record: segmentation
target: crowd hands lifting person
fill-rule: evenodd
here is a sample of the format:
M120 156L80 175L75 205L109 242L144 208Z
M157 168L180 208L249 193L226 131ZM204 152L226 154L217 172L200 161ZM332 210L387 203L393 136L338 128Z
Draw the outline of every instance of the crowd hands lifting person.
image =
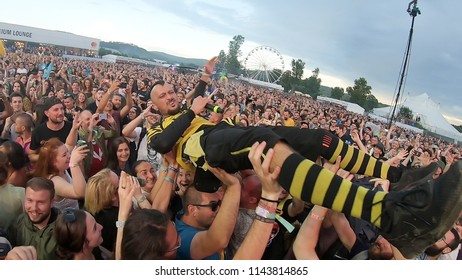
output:
M182 73L170 68L153 68L138 65L63 59L52 47L38 52L18 50L1 59L0 72L0 117L3 142L0 146L0 235L0 256L7 259L340 259L460 259L461 199L456 199L447 214L452 221L434 225L444 229L422 231L408 241L418 243L429 236L418 255L400 251L399 242L385 228L395 230L383 216L392 216L391 225L396 219L387 212L376 217L375 206L359 209L351 197L340 203L341 197L330 189L339 181L339 192L347 193L352 188L377 202L377 198L395 197L402 193L412 197L412 188L419 189L419 184L436 184L426 189L449 187L461 198L460 162L461 148L441 140L393 126L386 130L384 124L365 116L347 112L344 108L236 81L212 78L217 58L211 59L200 73ZM401 178L387 178L388 167L408 175ZM212 112L203 108L209 103L222 107L223 113ZM216 140L224 142L236 139L231 153ZM310 144L296 145L312 136ZM382 202L384 210L390 202ZM417 185L411 182L424 178ZM452 183L447 187L438 182Z

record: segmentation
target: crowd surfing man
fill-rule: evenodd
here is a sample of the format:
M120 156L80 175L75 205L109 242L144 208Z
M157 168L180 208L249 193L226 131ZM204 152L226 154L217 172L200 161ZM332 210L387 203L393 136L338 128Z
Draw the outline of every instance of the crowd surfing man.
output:
M185 159L190 160L195 166L195 184L198 191L214 192L219 186L219 181L207 170L208 166L219 167L231 173L241 170L253 168L246 154L255 142L266 142L266 149L273 148L275 152L270 169L281 168L281 174L278 179L280 185L296 198L362 219L369 221L381 229L381 234L385 237L408 258L414 257L441 237L452 226L462 209L462 183L460 179L461 162L437 180L429 180L436 169L436 164L403 175L397 168L389 166L346 144L326 130L299 129L288 127L235 127L227 121L223 121L216 125L199 116L211 99L202 96L214 70L218 58L214 57L204 67L204 71L195 91L195 97L190 108L182 111L172 85L162 81L156 82L151 92L151 99L163 116L163 122L148 131L148 142L153 149L163 154L175 149L177 154L177 160L183 168L188 169ZM390 180L402 185L413 185L404 191L387 193L379 191L371 191L364 187L355 185L314 163L319 155L333 163L340 155L342 168L351 172Z

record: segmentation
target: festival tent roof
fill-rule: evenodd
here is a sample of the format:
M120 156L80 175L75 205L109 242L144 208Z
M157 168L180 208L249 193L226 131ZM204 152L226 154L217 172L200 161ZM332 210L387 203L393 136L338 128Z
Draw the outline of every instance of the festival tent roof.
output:
M365 110L365 109L358 105L357 104L344 101L327 97L322 96L318 96L317 99L317 101L334 103L345 107L347 111L349 111L358 114L364 114Z
M434 102L427 93L423 93L414 97L409 95L397 106L399 108L404 106L412 110L414 117L420 117L420 124L426 129L432 132L448 137L459 140L459 142L462 138L462 134L457 131L444 117L441 113L439 104ZM382 108L377 108L373 109L373 114L387 118L391 111L391 107L384 107ZM395 112L396 115L399 112Z

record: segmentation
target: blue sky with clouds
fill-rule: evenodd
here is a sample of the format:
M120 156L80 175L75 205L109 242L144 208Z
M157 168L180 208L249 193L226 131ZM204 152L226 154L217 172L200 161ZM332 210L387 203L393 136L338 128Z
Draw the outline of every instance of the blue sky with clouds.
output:
M410 28L411 18L406 11L408 0L369 1L365 0L297 1L244 1L240 0L228 1L190 0L174 1L122 0L108 1L82 0L71 3L67 1L36 1L22 0L20 11L12 1L2 5L7 12L2 13L2 21L48 29L65 31L109 41L133 43L148 50L157 50L188 57L209 58L217 54L222 49L227 50L229 42L234 35L241 34L247 39L242 49L244 57L255 46L266 45L273 47L283 54L289 66L291 58L299 58L306 62L306 72L308 76L314 68L319 67L323 85L345 87L353 85L356 78L364 77L372 87L372 92L382 103L389 103L393 98ZM417 2L422 14L416 17L410 65L403 94L417 95L426 91L434 101L440 104L441 110L451 123L462 124L462 85L459 81L462 71L462 34L460 13L462 2L447 0L421 0Z

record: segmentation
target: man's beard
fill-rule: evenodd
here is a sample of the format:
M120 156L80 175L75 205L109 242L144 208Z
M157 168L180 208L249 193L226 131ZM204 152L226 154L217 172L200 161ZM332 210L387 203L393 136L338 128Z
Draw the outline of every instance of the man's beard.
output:
M170 115L175 115L180 112L181 108L179 105L178 105L176 109L172 109L168 110L167 114Z
M49 119L51 123L52 122L54 124L59 124L63 123L64 120L63 118L63 121L59 121L56 119L50 119L52 118Z
M51 213L51 209L49 212L41 216L40 219L36 220L32 220L29 215L30 214L28 214L30 221L34 224L40 224L50 217Z
M425 250L425 253L429 256L433 257L437 256L441 254L445 248L439 248L434 244L433 244Z

